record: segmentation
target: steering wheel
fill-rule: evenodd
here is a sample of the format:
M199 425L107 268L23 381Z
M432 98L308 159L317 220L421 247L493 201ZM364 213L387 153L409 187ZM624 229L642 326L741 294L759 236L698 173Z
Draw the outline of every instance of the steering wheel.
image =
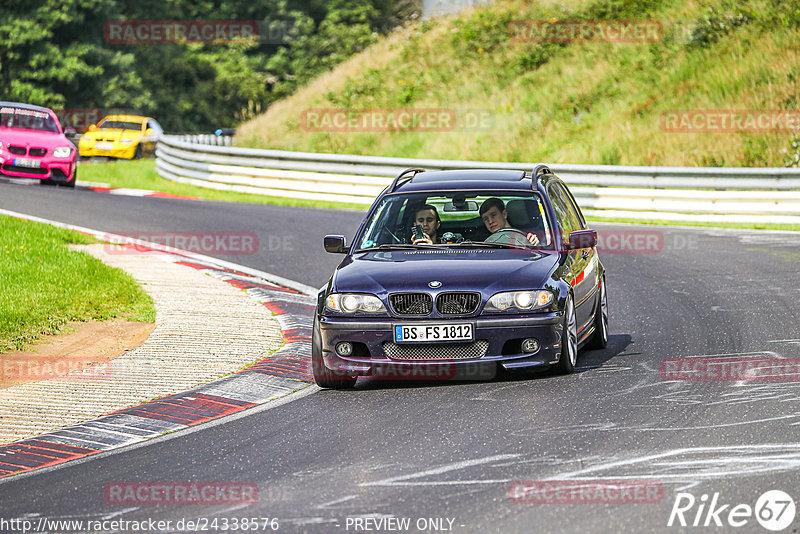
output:
M527 247L531 244L528 240L525 232L515 228L501 228L493 233L483 241L487 243L499 243L514 246L518 246Z

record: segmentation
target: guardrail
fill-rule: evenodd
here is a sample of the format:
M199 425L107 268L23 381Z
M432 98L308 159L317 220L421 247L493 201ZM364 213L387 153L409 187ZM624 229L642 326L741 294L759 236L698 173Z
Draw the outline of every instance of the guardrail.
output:
M567 183L586 215L679 221L750 222L800 224L800 168L625 167L619 166L553 164L549 167ZM398 173L409 167L423 167L431 170L479 168L490 169L532 169L535 163L485 162L400 158L279 151L204 144L204 136L165 136L159 141L156 153L157 172L166 179L208 188L288 198L319 200L365 205L370 204Z

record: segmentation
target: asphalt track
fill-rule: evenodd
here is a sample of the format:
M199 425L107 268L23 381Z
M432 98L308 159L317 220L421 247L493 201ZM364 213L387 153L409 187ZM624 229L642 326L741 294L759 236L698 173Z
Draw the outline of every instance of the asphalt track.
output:
M125 449L0 482L0 519L171 520L172 526L151 531L178 532L177 521L203 519L222 521L246 517L279 518L279 532L633 532L706 531L767 532L751 515L739 529L728 525L728 513L738 503L753 507L766 490L784 490L800 505L800 381L665 381L659 371L664 359L726 354L737 359L800 357L800 277L800 235L604 225L605 239L644 232L659 236L660 247L601 254L607 269L611 319L609 348L580 353L576 373L568 376L535 375L469 383L360 381L355 391L314 391L288 403L260 408ZM164 199L114 197L98 193L0 184L0 207L78 225L119 232L256 232L262 248L254 255L220 257L320 287L339 258L322 252L321 239L325 233L353 234L361 213ZM252 482L258 485L260 499L251 505L114 505L104 501L105 484L127 482L200 481ZM588 503L517 503L508 496L516 481L649 481L664 490L657 502L628 504ZM698 501L683 517L691 526L703 501L698 527L667 526L677 496L682 491ZM716 528L706 513L716 493L717 508L728 505L718 516L724 527ZM407 530L394 523L377 523L386 518L410 518ZM269 251L269 235L287 240ZM799 514L784 532L800 530Z

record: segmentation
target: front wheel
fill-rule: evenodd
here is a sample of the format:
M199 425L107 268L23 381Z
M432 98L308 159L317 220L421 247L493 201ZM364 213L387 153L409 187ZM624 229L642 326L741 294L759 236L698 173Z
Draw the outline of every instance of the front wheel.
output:
M75 168L73 172L73 176L71 180L62 184L64 186L70 188L75 188L75 187L77 180L77 164L76 162Z
M343 389L352 388L357 381L357 377L351 376L338 371L331 370L326 367L322 354L322 342L318 324L315 322L312 335L312 367L314 379L317 385L322 388L335 389Z
M561 374L569 374L573 372L577 358L578 345L577 340L577 322L572 295L568 295L565 307L561 346L561 353L559 361L556 365L556 370Z

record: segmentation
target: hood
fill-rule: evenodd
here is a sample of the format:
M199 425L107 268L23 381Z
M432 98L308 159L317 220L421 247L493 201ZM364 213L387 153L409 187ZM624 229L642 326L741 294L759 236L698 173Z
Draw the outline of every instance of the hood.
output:
M94 131L85 133L83 138L95 140L101 139L108 141L116 141L123 139L139 140L143 135L141 131L132 129L128 130L116 129L99 129Z
M48 132L10 128L0 128L0 142L23 146L50 148L54 148L60 146L72 146L72 144L63 134Z
M480 291L488 295L499 291L526 288L541 288L558 263L558 253L527 250L482 249L422 249L407 251L384 251L360 253L346 259L337 270L333 281L336 292L367 292L379 295L401 291L430 291L429 282L438 280L442 284L434 291Z

